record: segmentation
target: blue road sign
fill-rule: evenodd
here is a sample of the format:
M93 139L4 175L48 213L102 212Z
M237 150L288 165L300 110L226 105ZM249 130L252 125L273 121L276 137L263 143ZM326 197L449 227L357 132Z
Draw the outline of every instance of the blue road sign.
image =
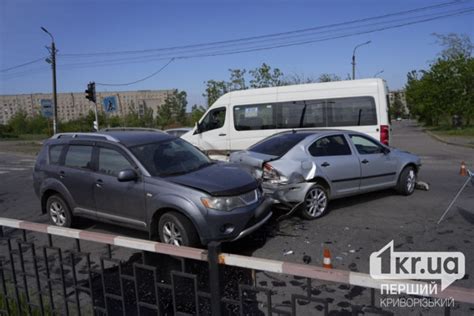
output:
M103 104L105 112L113 112L117 111L117 106L116 97L114 96L108 96L103 99Z
M53 115L53 109L52 100L50 99L42 99L40 100L41 108L41 112L43 116L47 118L51 118Z

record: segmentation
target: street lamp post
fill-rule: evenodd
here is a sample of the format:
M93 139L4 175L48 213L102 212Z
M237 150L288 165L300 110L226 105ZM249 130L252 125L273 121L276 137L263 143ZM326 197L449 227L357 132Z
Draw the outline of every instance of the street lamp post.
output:
M53 117L53 133L56 134L57 132L57 97L56 76L56 55L57 51L56 50L54 38L50 32L43 27L40 28L51 37L52 42L50 51L51 55L51 59L47 62L50 62L52 66L53 86L53 104L54 108Z
M355 55L356 49L361 46L370 44L371 42L372 41L367 41L367 42L360 44L356 46L355 47L353 51L352 60L352 80L356 79L355 78L355 64L356 66Z
M381 71L376 72L373 77L376 78L376 77L384 72L384 70L379 70Z

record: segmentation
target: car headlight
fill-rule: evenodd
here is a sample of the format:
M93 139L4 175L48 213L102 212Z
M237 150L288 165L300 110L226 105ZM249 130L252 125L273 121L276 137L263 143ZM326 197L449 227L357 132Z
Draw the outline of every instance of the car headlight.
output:
M201 201L203 205L207 208L216 210L229 211L233 210L233 209L250 205L258 201L261 197L261 193L258 188L256 190L243 194L239 196L219 197L201 197Z

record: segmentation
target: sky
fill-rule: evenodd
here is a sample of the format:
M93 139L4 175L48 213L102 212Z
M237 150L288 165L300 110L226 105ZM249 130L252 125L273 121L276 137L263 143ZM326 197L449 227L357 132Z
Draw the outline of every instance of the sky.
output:
M440 4L449 3L446 7L416 13L413 17L474 7L474 0L462 0L453 4L449 1L436 1L337 0L329 1L267 0L175 1L145 0L1 0L0 5L0 94L50 93L52 89L51 67L41 58L49 56L46 47L51 44L51 38L39 28L44 26L54 37L58 51L57 64L57 92L84 92L89 81L101 83L126 83L147 77L167 64L175 52L166 50L167 56L130 59L130 54L89 56L67 55L89 53L145 50L230 40L323 26ZM158 74L146 80L127 86L97 86L98 91L122 91L152 89L179 89L187 92L189 105L206 103L203 94L206 80L228 80L230 68L253 69L264 63L278 68L286 75L317 77L323 73L333 73L345 79L351 72L351 58L354 47L367 41L372 42L356 50L356 78L369 78L382 71L378 76L386 80L390 90L402 88L406 81L406 74L413 69L426 69L441 49L433 34L464 33L472 38L474 32L473 11L467 14L397 28L321 41L314 40L365 30L353 24L343 31L327 28L324 33L309 36L307 44L226 55L175 59ZM42 59L37 62L11 70L6 69L38 59ZM200 48L188 48L185 53L199 55ZM252 47L265 42L255 39ZM117 60L114 64L110 65L110 60ZM289 36L286 43L294 40ZM158 54L154 51L144 55Z

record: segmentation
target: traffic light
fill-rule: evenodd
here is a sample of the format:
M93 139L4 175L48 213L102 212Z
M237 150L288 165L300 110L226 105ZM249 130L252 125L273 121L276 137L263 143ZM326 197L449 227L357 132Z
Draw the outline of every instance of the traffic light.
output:
M85 91L86 95L86 99L95 103L96 101L96 95L95 86L95 82L89 82L87 88Z

